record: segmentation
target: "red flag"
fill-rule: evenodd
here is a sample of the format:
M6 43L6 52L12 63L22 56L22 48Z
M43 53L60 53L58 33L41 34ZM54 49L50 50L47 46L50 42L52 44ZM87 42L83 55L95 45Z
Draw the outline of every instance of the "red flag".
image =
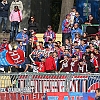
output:
M88 99L89 100L95 100L95 99L89 96Z
M6 60L11 64L19 64L23 63L25 59L24 52L24 51L20 49L16 49L18 50L8 51L6 54Z

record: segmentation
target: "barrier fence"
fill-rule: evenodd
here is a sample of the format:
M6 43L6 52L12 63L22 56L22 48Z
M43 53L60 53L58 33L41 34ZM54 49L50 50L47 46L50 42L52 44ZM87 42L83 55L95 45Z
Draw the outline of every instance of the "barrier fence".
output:
M35 100L35 98L43 98L46 95L44 94L49 92L52 93L67 92L65 93L74 92L90 92L94 92L96 88L99 88L100 86L100 74L95 73L91 74L87 73L82 74L80 73L62 73L58 74L56 73L52 74L42 73L12 73L8 74L7 73L3 74L0 74L0 98L2 98L7 97L5 98L12 97L9 95L13 95L12 98L15 97L17 98L14 100ZM13 100L11 99L3 99L5 100ZM28 99L29 98L34 98L32 99ZM22 98L26 98L26 99L22 99ZM41 100L43 99L39 99ZM21 96L18 96L19 95Z

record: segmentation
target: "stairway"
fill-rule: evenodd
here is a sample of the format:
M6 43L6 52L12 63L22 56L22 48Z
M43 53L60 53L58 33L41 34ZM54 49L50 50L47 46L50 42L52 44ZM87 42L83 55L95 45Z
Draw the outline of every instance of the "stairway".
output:
M2 43L4 38L6 38L9 42L10 34L11 33L0 33L0 43Z

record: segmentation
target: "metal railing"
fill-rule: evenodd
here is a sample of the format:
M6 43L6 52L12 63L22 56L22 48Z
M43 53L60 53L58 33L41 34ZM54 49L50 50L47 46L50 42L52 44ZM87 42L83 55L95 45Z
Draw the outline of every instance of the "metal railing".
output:
M49 73L51 74L43 73L12 73L8 74L10 73L6 73L4 74L0 74L0 92L9 92L26 93L33 93L31 92L38 93L55 92L67 92L65 91L70 92L91 92L95 90L95 89L100 87L100 74L98 73L90 73L92 74L86 73L68 73L70 74L66 73L61 73L59 74L55 73L53 74Z
M86 24L82 24L82 31L85 32L86 32L86 27L89 26L100 26L99 24L92 24L90 25Z

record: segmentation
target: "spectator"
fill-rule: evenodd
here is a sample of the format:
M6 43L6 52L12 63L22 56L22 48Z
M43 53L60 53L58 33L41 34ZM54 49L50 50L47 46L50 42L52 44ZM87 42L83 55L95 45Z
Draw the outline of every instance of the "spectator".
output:
M94 34L98 32L98 27L96 26L88 26L92 24L98 24L97 20L91 15L93 14L90 14L87 21L84 23L88 25L87 27L86 28L86 32L89 34Z
M96 33L95 40L94 39L93 44L97 46L98 48L100 45L100 36L97 34Z
M50 49L50 51L53 51L54 49L53 43L51 38L50 40L49 38L48 43L48 45L47 45Z
M76 12L75 15L74 19L74 23L78 23L80 29L82 29L82 26L80 26L84 23L82 18L80 18L80 16L78 12Z
M73 40L73 44L76 40L78 43L79 46L80 44L81 39L80 41L80 35L81 34L77 33L76 32L75 37Z
M61 67L59 73L62 72L70 72L70 68L69 63L70 65L70 59L68 55L64 55L64 60L62 60L60 61L61 65Z
M95 100L100 100L100 88L97 88L96 91L96 96Z
M19 42L18 43L18 48L19 48L25 52L26 50L25 46L23 46L23 42L21 41Z
M47 30L44 34L43 37L45 44L46 47L48 43L49 38L50 39L52 39L53 43L55 41L56 37L56 35L54 31L53 31L51 26L49 25L48 24Z
M21 30L21 32L17 34L16 39L16 41L22 41L24 46L25 45L28 43L28 35L25 33L27 33L27 29L25 27L22 32Z
M87 46L86 48L86 52L84 54L88 56L90 56L91 53L90 46Z
M90 42L89 44L90 48L90 51L93 52L94 52L94 48L95 48L93 44L93 43Z
M27 45L26 44L26 49L27 53L26 51L26 56L29 62L30 64L31 62L31 61L29 57L29 53L30 55L33 50L32 47L32 39L30 38Z
M70 52L71 54L71 49L72 49L69 39L66 39L65 42L65 49L68 49Z
M70 72L78 72L78 61L76 60L76 56L74 55L72 55L70 65Z
M3 42L0 46L0 52L4 50L12 51L12 47L10 43L10 41L9 43L5 37L3 40Z
M59 60L58 55L56 51L53 52L53 57L55 61L56 66L56 70L59 71L60 69L60 58Z
M78 56L78 60L82 59L82 51L81 51L79 46L76 46L75 49L74 55L77 55Z
M32 63L37 65L38 72L45 72L45 57L41 57L41 62L34 61L31 57L30 55L30 58L32 62ZM32 70L34 65L33 66L29 64L26 66L26 68L24 72L26 72L29 68L30 66Z
M88 72L94 73L95 71L95 69L94 64L89 60L91 59L90 56L86 55L85 58L85 60Z
M71 8L72 10L70 13L72 22L71 23L72 26L74 23L75 14L77 11L76 12L76 7L75 6Z
M83 61L85 60L80 59L79 61L78 68L78 72L83 73L84 73L88 72L86 62Z
M35 17L33 16L32 15L28 21L28 26L29 34L28 35L29 37L32 30L36 32L37 34L38 30L38 24L35 20Z
M22 13L23 9L23 5L22 1L18 0L14 0L14 2L13 0L10 6L10 12L12 12L12 11L16 5L17 6L18 6L19 9Z
M61 42L59 41L57 41L57 44L60 48L61 46Z
M10 14L9 19L11 23L11 29L10 36L10 40L13 41L13 39L14 39L18 32L19 26L19 24L22 20L22 13L19 9L17 5L16 7L15 5L14 10L12 10L12 12Z
M99 48L97 46L94 50L95 56L98 62L99 70L100 73L100 59Z
M31 34L32 36L31 35L32 43L32 47L33 49L36 48L38 42L38 38L36 36L36 32L33 31Z
M98 62L96 57L95 57L94 53L91 53L91 60L90 61L94 64L95 70L95 72L98 72L99 70Z
M43 42L42 41L39 41L39 45L42 51L43 49L44 51Z
M20 42L18 41L22 42L22 44L25 49L24 50L26 51L26 46L28 43L28 35L25 33L27 33L27 29L25 27L22 32L21 30L21 32L17 34L16 39L17 42ZM25 52L25 53L26 53L27 52ZM26 54L25 55L26 57Z
M4 19L3 29L2 27L2 32L5 33L6 32L7 24L8 17L9 5L7 1L8 0L2 0L2 2L0 2L0 25ZM2 25L1 24L1 26L2 26Z
M82 30L80 29L78 23L75 23L73 29L74 30L71 30L72 41L72 43L75 37L75 34L78 33L79 33L81 37L83 34Z
M83 54L86 52L86 47L89 45L86 44L86 40L84 39L81 40L80 50L81 50Z
M89 42L88 39L88 33L84 32L82 36L81 37L82 40L85 40L85 43Z
M54 73L56 70L56 66L55 61L53 57L53 53L51 51L48 58L46 58L45 64L45 68L47 73Z
M67 18L63 20L62 25L62 45L65 45L65 39L69 39L71 36L71 32L70 34L71 30L71 21L72 23L71 19L70 14L67 14L66 17Z

